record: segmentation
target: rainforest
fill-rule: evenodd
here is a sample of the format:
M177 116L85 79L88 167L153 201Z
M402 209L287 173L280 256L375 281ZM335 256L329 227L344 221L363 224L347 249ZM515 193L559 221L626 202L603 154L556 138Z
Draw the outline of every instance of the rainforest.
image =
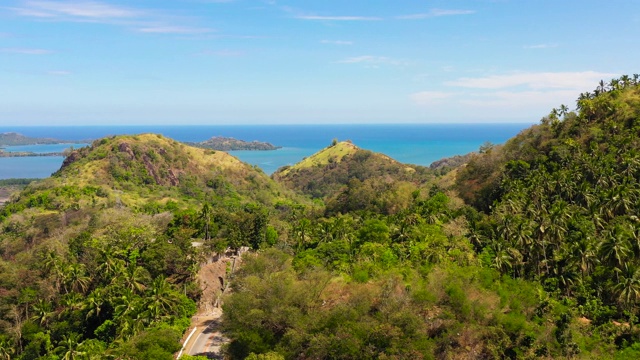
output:
M574 111L564 104L502 145L485 144L475 153L440 161L429 167L406 164L338 139L319 152L270 176L222 151L192 147L157 134L106 137L70 153L59 171L45 180L0 182L8 200L0 208L0 359L173 359L178 354L199 308L210 305L199 270L215 256L244 249L238 268L223 270L228 288L216 303L222 311L220 330L227 339L219 356L230 359L632 359L640 356L640 75L624 75L579 96ZM182 359L206 358L201 356L182 355Z

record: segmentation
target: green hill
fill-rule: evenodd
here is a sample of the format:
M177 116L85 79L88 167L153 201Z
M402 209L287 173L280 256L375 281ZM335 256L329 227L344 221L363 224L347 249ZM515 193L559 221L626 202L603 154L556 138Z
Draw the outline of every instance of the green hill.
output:
M65 161L61 169L50 178L31 183L0 209L0 350L18 354L20 359L51 359L86 353L117 358L170 358L179 348L178 342L190 322L200 291L194 277L198 269L201 255L230 247L251 246L256 249L276 242L285 224L288 208L295 206L296 197L274 182L261 171L225 153L189 147L158 135L119 136L96 141L91 146L74 151ZM194 248L194 241L202 245Z
M624 76L606 85L603 81L594 92L582 94L577 101L577 112L569 112L566 106L554 110L538 125L526 130L502 146L484 149L458 173L457 187L464 198L487 215L478 218L471 230L481 257L486 264L514 277L538 281L551 293L555 293L574 309L571 314L591 320L598 326L609 326L613 321L636 323L640 313L640 222L638 218L640 199L640 86L637 77ZM620 327L599 332L599 336L613 336L631 343L639 340L635 329Z
M411 198L411 193L434 177L426 167L402 164L385 155L361 149L350 142L337 142L328 147L290 167L284 167L273 173L272 178L290 188L307 195L325 200L329 211L347 212L352 210L373 209L382 210L386 212L395 212L402 208L406 207Z
M230 196L241 202L254 201L269 205L283 199L282 188L269 179L260 169L244 163L224 152L191 147L159 135L144 134L135 136L119 136L98 140L89 147L76 150L64 161L61 169L50 179L42 181L41 186L58 185L82 187L91 186L98 187L113 198L115 194L127 206L135 207L146 206L151 202L183 201L191 202Z
M229 283L232 291L223 298L222 328L230 342L224 353L230 359L496 359L578 358L627 359L640 357L640 219L640 90L637 77L623 77L580 97L576 113L564 106L501 146L483 145L477 154L441 162L434 170L402 164L384 155L360 149L348 142L336 143L291 167L279 169L271 179L259 170L219 151L193 148L158 135L121 136L99 140L69 156L60 171L48 179L29 184L0 209L0 356L23 359L92 358L171 359L201 293L193 278L203 259L222 249L250 246Z

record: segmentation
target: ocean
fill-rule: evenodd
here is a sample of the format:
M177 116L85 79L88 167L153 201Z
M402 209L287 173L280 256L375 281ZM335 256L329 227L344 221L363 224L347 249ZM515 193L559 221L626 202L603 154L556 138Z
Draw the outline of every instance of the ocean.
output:
M224 136L249 141L255 140L269 142L283 148L273 151L235 151L229 152L246 163L259 166L266 174L271 174L280 167L293 164L331 144L332 140L350 140L361 148L385 154L401 162L427 166L436 160L475 151L485 142L499 144L504 142L532 124L521 123L517 124L438 124L374 125L283 125L201 126L88 126L62 127L0 127L0 132L15 132L32 137L46 137L64 140L86 142L107 136L123 134L158 133L176 140L196 142L205 140L214 136ZM63 157L23 157L19 158L0 158L0 179L15 178L43 178L58 170L63 160ZM41 145L18 147L7 147L6 151L58 152L70 146L79 147L83 144L63 144L61 145Z

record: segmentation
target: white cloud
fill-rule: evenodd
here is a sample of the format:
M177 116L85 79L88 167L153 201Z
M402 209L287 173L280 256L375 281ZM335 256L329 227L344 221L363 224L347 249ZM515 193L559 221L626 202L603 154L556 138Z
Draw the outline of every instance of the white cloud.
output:
M139 11L95 1L46 1L24 1L21 7L13 9L19 14L25 16L54 18L63 17L68 17L82 19L103 19L126 18L132 18L140 15Z
M611 73L604 73L592 71L586 71L584 72L523 72L504 75L495 75L483 77L471 78L462 78L452 81L446 82L445 85L459 87L485 89L498 89L514 87L525 87L531 89L571 89L583 91L594 87L600 79L609 79L617 76L617 74Z
M455 95L454 93L438 91L424 91L416 93L410 95L410 98L415 104L423 106L427 105L431 105L435 104L440 103L444 100L452 97Z
M44 49L22 48L0 48L0 52L3 53L23 54L24 55L44 55L53 53L52 51Z
M294 18L305 20L309 20L332 21L379 21L383 19L378 17L354 16L328 16L306 15L298 15Z
M351 41L337 40L321 40L320 42L323 44L343 45L353 45L353 42Z
M444 9L432 9L426 13L422 13L406 15L395 17L398 19L405 19L409 20L414 19L423 19L437 17L448 16L465 15L469 15L477 12L473 10L466 10Z
M148 27L138 28L139 32L147 33L166 34L204 34L209 33L214 31L213 29L205 28L190 27L180 26L152 26Z
M108 24L127 27L143 33L168 34L204 34L213 32L215 30L205 27L197 27L189 25L175 24L177 17L160 11L133 8L114 5L104 2L88 0L65 0L61 1L41 0L24 0L19 7L11 8L15 13L21 16L43 18L56 21L87 22ZM182 23L186 23L187 19L182 19Z

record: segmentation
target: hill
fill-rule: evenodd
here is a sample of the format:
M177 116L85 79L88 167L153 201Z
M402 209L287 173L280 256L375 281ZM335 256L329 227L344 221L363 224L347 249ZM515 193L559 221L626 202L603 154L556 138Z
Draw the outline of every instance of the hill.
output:
M118 198L128 206L141 206L157 200L163 203L180 200L189 201L228 196L236 197L240 202L253 201L271 205L283 198L276 194L283 189L274 183L258 168L244 163L224 152L191 147L159 135L144 134L135 136L119 136L98 140L90 146L76 150L66 158L60 170L43 183L62 183L79 187L90 186L99 186L110 194L121 194Z
M179 348L179 341L195 310L200 291L195 278L202 256L209 256L213 250L251 246L256 249L276 242L284 230L288 209L295 206L297 198L257 169L225 153L190 147L158 135L145 134L136 136L117 136L96 141L90 146L76 150L67 157L61 169L50 178L32 183L11 198L0 210L0 350L23 359L77 357L81 354L93 354L91 358L101 357L170 359Z
M187 142L186 144L197 147L215 150L226 151L246 150L259 151L278 150L281 146L275 146L266 142L260 142L256 140L249 142L228 137L216 136L204 141L195 143L191 142Z
M577 101L577 112L570 112L565 104L554 110L537 125L525 130L502 146L486 147L458 172L457 188L467 201L485 214L476 218L471 230L477 249L486 264L514 277L538 281L573 308L568 314L592 320L595 326L605 326L613 321L632 323L631 327L596 331L597 335L625 338L626 344L639 343L638 333L632 330L640 314L640 260L638 206L640 199L640 84L636 76L624 76L607 84L603 82L592 92L582 94Z
M272 178L290 188L307 195L325 200L329 211L340 211L344 212L359 209L365 209L370 207L383 208L388 212L394 212L405 206L411 197L411 193L434 177L427 168L419 166L402 164L385 155L361 149L350 142L335 142L328 147L292 166L279 169L273 174ZM344 204L350 204L354 207L344 208ZM350 198L337 201L338 197L346 197Z

